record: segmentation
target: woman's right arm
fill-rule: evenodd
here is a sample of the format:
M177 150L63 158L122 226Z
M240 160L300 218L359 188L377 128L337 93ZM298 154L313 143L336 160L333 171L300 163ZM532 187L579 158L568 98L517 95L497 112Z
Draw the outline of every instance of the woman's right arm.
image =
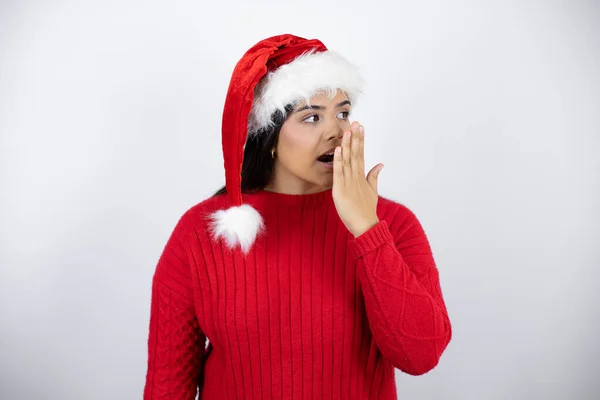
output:
M179 221L171 235L160 257L152 279L151 305L148 340L148 364L143 399L150 400L195 399L198 391L198 383L203 372L203 357L205 349L205 336L200 329L195 312L192 291L191 272L184 240L189 228L185 223L185 214Z

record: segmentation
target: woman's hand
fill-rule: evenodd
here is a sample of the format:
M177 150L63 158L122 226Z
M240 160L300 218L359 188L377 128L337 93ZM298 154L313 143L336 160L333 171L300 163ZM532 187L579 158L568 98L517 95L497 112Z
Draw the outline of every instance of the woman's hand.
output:
M377 183L379 174L384 164L377 164L365 178L364 161L364 127L354 120L351 126L351 131L344 133L341 147L337 147L334 154L334 165L332 195L337 212L347 229L353 234L355 238L361 235L379 222L376 210L378 200Z

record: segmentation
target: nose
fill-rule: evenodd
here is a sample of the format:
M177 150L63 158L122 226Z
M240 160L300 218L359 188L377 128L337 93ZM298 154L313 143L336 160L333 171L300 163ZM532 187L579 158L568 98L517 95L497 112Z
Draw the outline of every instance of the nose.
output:
M344 131L343 123L340 121L335 121L331 126L326 135L326 140L329 141L338 139L341 143L341 141L343 137Z

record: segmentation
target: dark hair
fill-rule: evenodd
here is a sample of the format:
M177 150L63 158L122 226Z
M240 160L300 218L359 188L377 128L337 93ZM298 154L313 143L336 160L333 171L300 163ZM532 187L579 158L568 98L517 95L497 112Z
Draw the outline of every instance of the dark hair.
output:
M241 189L242 193L251 193L261 190L268 184L273 172L274 161L271 155L271 150L277 143L281 128L286 119L294 108L293 104L288 104L285 108L286 116L279 110L273 113L271 119L274 124L272 126L263 129L248 137L245 145L241 176ZM227 193L226 186L223 187L214 193L212 197Z

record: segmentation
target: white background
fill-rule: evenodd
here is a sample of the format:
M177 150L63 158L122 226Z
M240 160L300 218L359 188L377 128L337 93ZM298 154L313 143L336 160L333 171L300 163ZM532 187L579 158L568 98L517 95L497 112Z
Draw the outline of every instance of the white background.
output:
M319 39L360 67L368 86L353 116L366 126L368 168L381 161L380 194L410 206L424 225L434 251L454 332L453 339L436 370L416 378L396 372L400 399L597 399L600 394L600 223L600 4L596 1L391 1L387 2L281 1L15 1L0 0L0 399L140 399L145 377L151 279L157 259L176 221L186 209L209 196L224 183L220 130L224 99L234 65L248 48L267 36L284 33Z

